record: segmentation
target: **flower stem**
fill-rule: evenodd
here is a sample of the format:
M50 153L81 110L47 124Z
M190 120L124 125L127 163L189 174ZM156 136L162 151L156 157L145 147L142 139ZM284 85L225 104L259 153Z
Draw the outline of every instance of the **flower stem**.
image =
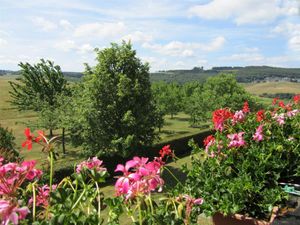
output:
M99 221L98 224L100 225L101 211L101 199L99 187L97 182L95 182L97 190L98 198L98 217Z
M137 204L138 204L139 216L139 224L142 225L143 223L142 213L141 208L141 203L139 199L140 198L136 198L138 199Z
M36 193L35 184L34 182L32 187L33 191L33 215L32 213L33 217L33 221L35 221L36 213Z
M53 155L53 151L50 151L50 182L49 180L50 186L50 194L52 191L53 177L53 159L54 161Z
M166 165L164 168L165 169L169 172L169 173L177 182L178 183L182 186L183 186L182 182L179 180L178 179L170 170Z
M75 203L71 209L72 210L75 208L80 201L84 194L85 194L86 190L85 188Z

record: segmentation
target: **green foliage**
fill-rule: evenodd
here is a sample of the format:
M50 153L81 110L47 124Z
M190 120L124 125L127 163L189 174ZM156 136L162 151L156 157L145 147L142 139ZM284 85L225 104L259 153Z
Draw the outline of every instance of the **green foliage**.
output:
M20 110L30 110L39 111L40 107L39 103L42 102L47 103L47 105L54 106L56 102L56 95L64 92L67 86L67 82L64 78L62 73L60 67L56 65L52 62L41 59L40 62L33 66L28 63L20 63L19 66L21 67L20 74L21 72L21 77L17 79L17 82L10 82L12 89L10 92L12 100L11 103L16 106Z
M180 86L176 83L170 83L170 84L163 82L152 83L152 90L155 100L156 101L159 108L163 115L167 115L168 113L172 117L182 110L182 100L183 96L181 92L181 86Z
M15 142L15 138L11 130L10 132L8 129L9 128L5 128L0 125L0 157L3 157L6 162L13 162L17 161L21 159L20 156L19 152L15 149L16 145Z
M67 86L67 82L63 75L60 67L52 62L41 59L41 61L35 65L31 65L28 63L20 63L19 66L21 67L20 74L21 72L21 77L17 79L17 82L10 82L12 89L10 92L11 98L11 103L16 106L20 110L33 110L39 112L39 118L36 126L45 128L50 129L50 135L52 135L52 130L59 127L58 122L59 116L57 108L59 108L58 101L58 97L61 95L65 95L69 93Z
M273 111L266 111L262 120L257 119L255 112L246 114L246 118L236 124L232 124L231 119L224 122L225 129L222 132L218 130L215 134L212 141L208 142L204 152L196 143L191 143L195 154L192 159L192 165L191 169L185 169L188 174L186 188L197 197L203 197L205 200L203 206L204 212L209 215L219 212L226 215L231 214L238 213L261 219L268 219L274 206L284 204L288 196L279 185L280 179L288 180L298 174L300 159L299 144L300 120L299 105L293 104L294 111L285 107L277 108ZM238 132L245 132L243 136L245 144L239 146L229 147L230 140L228 135L240 133ZM257 131L258 125L262 125L262 129L263 141L254 140L254 135ZM278 118L279 114L284 116L284 124L279 124Z
M75 114L77 113L74 127L77 128L77 133L85 148L88 155L97 154L97 155L110 154L129 155L129 149L135 149L139 145L152 143L156 135L154 130L161 125L161 115L156 108L152 95L149 78L149 68L148 64L144 64L136 57L136 53L132 48L131 44L123 42L122 45L112 44L111 47L101 50L97 50L97 64L94 68L87 67L83 84L78 86L77 97L75 97L76 110Z
M251 109L256 109L258 106L254 99L245 90L242 86L238 84L234 76L230 74L222 74L217 76L209 78L204 82L202 88L200 85L195 89L186 102L186 107L187 112L191 117L191 121L193 125L203 121L207 121L211 117L211 113L218 108L223 108L228 107L234 110L241 108L245 100L249 102Z

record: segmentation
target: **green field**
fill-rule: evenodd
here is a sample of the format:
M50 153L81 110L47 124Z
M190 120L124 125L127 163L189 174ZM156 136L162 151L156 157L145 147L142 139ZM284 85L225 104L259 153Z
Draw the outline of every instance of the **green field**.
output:
M30 151L21 148L21 144L24 139L24 135L23 132L26 127L26 123L36 120L36 112L21 112L13 108L8 101L10 100L9 92L10 86L8 82L14 80L16 77L6 76L2 76L0 79L0 124L5 127L7 127L12 130L16 138L17 147L21 152L23 156L27 159L34 159L40 162L45 160L47 156L41 153L40 146L34 145L32 150ZM165 117L165 125L161 131L161 137L160 141L164 142L190 135L198 133L201 129L190 127L189 122L189 116L181 112L172 119L168 116ZM80 149L75 149L74 147L67 145L67 155L60 158L56 164L58 165L56 169L63 167L67 164L67 165L74 164L79 161L83 159L80 155ZM60 148L58 152L61 152Z
M259 95L265 93L271 94L280 93L293 93L295 94L300 93L300 83L286 82L266 82L262 83L248 83L243 85L248 92L255 95Z

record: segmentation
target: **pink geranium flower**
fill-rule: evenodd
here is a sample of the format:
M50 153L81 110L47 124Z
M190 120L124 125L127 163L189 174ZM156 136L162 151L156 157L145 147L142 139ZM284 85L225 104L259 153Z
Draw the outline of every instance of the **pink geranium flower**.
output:
M240 132L238 133L233 134L229 134L226 136L230 139L230 143L228 145L229 148L237 147L241 147L245 145L246 143L243 138L243 136L245 132Z
M10 163L4 164L0 166L0 195L5 195L10 196L14 195L17 190L22 184L25 180L27 180L31 181L34 179L39 179L42 173L43 172L35 168L36 162L34 161L25 161L20 164L16 163Z
M23 207L19 208L16 204L9 202L11 201L5 200L0 200L0 217L1 225L8 225L10 222L14 224L15 225L19 224L19 220L24 220L29 212L29 210L27 207Z
M232 121L232 125L234 125L238 123L239 122L240 122L244 121L245 117L245 112L241 110L240 111L236 111L234 115L233 116Z
M103 167L102 163L104 162L100 160L96 157L91 158L93 159L89 159L85 161L84 161L77 165L76 169L76 173L80 173L81 171L85 169L92 170L96 170L97 172L106 171L107 171L107 169Z
M155 190L159 187L159 192L160 191L164 183L163 179L160 176L160 172L161 168L164 163L161 157L155 159L149 162L147 158L133 157L133 159L126 162L125 166L121 164L117 165L115 172L122 172L124 176L120 176L116 182L115 186L116 196L124 195L127 199L136 197L138 195L146 195Z
M45 185L41 187L38 187L37 191L36 200L36 206L43 206L45 208L49 205L50 191L50 187L47 185ZM52 190L55 190L57 186L58 185L52 185ZM29 204L31 204L33 203L33 199L32 198L29 200Z
M263 129L263 125L260 125L256 130L255 134L253 136L253 140L257 141L258 142L263 140L263 133L262 135Z
M285 124L285 116L282 112L281 114L275 114L273 117L277 122L280 126L281 125Z

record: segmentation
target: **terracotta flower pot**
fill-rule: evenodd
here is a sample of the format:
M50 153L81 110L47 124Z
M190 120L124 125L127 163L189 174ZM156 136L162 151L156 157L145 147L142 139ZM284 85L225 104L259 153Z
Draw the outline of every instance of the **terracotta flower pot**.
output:
M271 225L274 220L278 211L278 207L274 208L270 219L269 221L259 220L249 217L243 215L237 214L230 216L225 216L220 213L216 213L213 217L212 219L214 225Z

